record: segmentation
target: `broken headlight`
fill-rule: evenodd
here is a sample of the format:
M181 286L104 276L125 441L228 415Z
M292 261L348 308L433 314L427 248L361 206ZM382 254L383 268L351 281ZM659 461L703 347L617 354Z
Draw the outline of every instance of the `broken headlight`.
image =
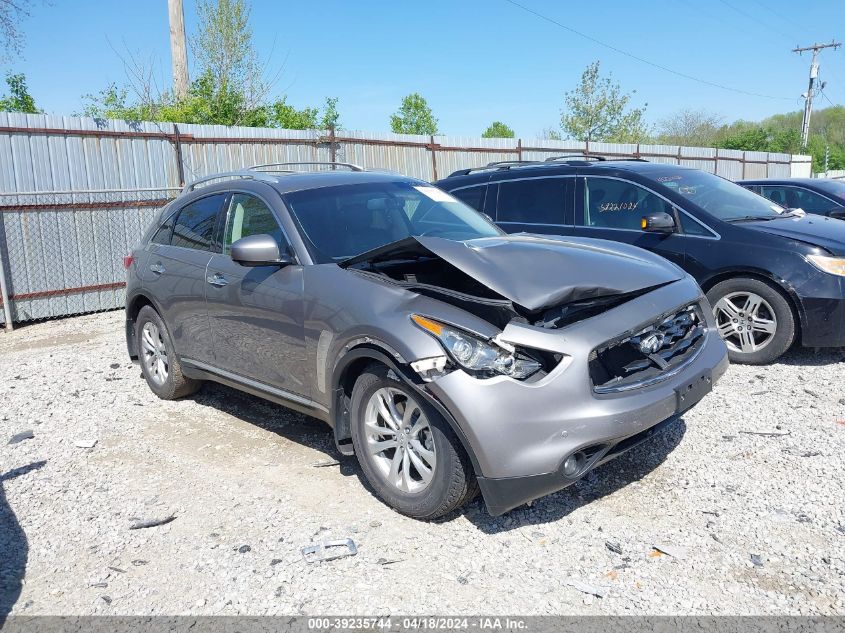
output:
M492 341L486 341L465 331L419 315L412 315L411 318L414 323L439 340L452 361L468 371L486 376L504 375L521 380L529 377L541 368L541 363L527 355L513 348L508 349Z

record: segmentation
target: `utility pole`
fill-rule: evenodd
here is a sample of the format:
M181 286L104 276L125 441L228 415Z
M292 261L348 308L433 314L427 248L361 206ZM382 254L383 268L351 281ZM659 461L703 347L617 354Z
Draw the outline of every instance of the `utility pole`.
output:
M168 0L173 81L174 93L179 100L187 97L189 84L183 7L182 0Z
M814 87L815 81L818 75L818 68L817 57L820 50L827 48L838 48L841 44L832 40L829 44L815 44L805 47L797 47L791 51L801 54L806 51L812 51L812 60L810 68L809 84L808 89L805 95L805 106L802 124L802 148L807 148L810 125L810 120L812 112L812 102L814 95Z

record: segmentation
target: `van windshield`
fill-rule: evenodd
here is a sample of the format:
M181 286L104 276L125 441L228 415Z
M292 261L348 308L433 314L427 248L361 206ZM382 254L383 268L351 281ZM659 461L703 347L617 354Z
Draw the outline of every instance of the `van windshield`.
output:
M375 182L311 189L288 193L284 198L316 263L338 262L382 246L413 236L435 236L456 240L464 240L502 235L502 231L477 211L438 188L420 181Z
M712 174L696 170L674 170L658 174L653 178L660 184L687 198L713 216L724 221L731 222L746 220L761 220L777 218L785 211L782 207L728 180Z

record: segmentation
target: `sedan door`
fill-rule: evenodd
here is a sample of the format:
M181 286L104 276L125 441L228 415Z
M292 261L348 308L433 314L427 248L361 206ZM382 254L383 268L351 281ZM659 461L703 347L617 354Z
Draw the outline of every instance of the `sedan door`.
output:
M206 297L214 344L215 364L218 369L271 386L290 394L309 397L310 391L304 379L305 347L303 305L303 268L297 263L281 267L277 265L248 267L233 261L229 254L232 243L249 235L266 234L275 237L281 253L294 253L269 203L252 193L233 192L229 201L223 230L222 253L215 253L209 263L206 276Z
M575 235L624 242L655 252L686 269L686 251L690 237L681 232L680 226L688 223L697 230L700 224L688 217L681 218L669 201L638 184L624 179L599 176L578 177L576 185L576 199L578 203L576 212ZM678 231L673 233L660 233L643 231L640 224L644 215L664 212L674 217L679 226Z

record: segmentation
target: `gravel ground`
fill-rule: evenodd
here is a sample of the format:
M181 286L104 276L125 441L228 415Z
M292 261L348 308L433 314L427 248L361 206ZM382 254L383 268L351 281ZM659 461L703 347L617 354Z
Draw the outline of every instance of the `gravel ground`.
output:
M489 517L478 499L463 512L434 523L420 523L391 512L362 485L354 458L323 467L336 457L328 426L225 387L208 385L194 397L174 403L157 400L125 355L121 311L31 325L0 336L0 474L0 611L21 614L436 614L845 614L845 469L845 351L792 351L780 363L766 368L733 366L709 396L660 437L601 468L571 488L497 518ZM306 564L299 548L326 537L355 539L358 555L324 563ZM134 521L176 517L158 528L129 530ZM34 437L6 446L14 434L30 430Z

